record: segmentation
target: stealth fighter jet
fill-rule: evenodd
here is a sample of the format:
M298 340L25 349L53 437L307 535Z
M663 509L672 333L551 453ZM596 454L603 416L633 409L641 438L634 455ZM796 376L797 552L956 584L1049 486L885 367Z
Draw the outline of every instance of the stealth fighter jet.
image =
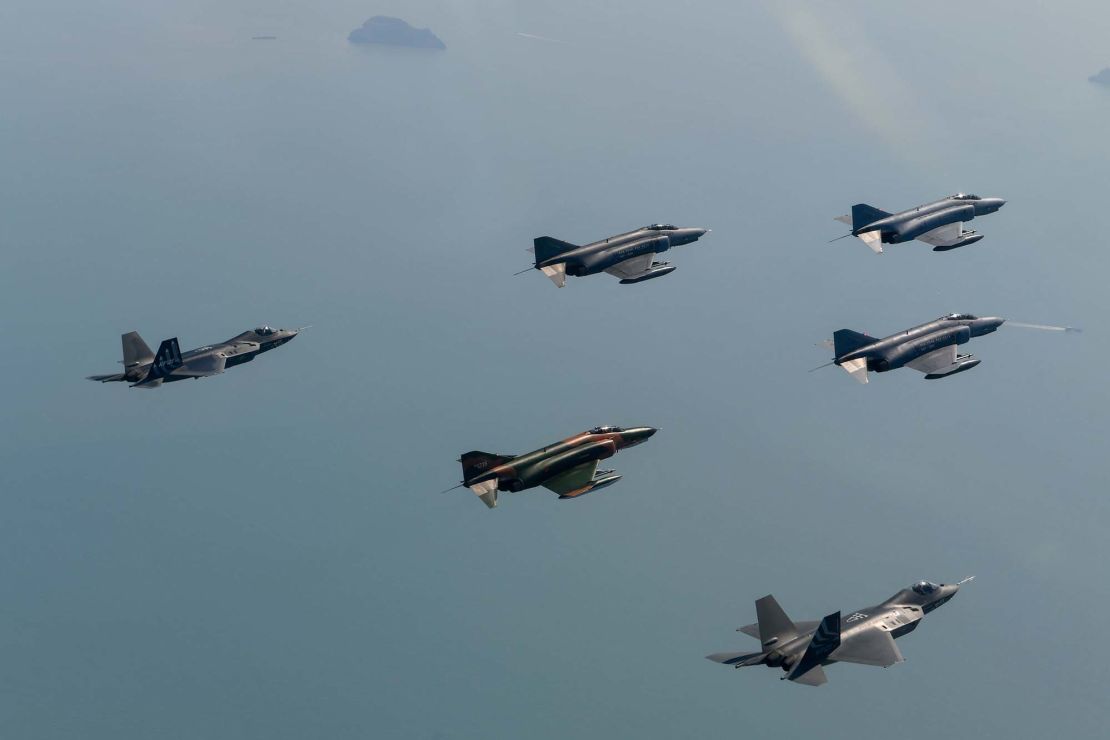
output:
M124 373L89 376L88 380L129 382L131 387L156 388L167 382L205 377L222 373L225 369L251 361L258 355L288 342L299 333L300 329L275 329L264 326L243 333L219 344L205 346L182 353L176 337L162 341L157 353L153 353L136 331L122 335Z
M710 231L703 228L681 228L668 224L654 224L582 246L569 243L547 236L534 239L535 269L542 271L559 287L564 287L566 275L583 276L605 272L620 279L620 284L633 284L660 277L674 271L676 267L667 262L654 262L655 255L673 247L694 242Z
M877 606L863 608L843 618L839 611L827 616L819 622L792 622L771 594L756 601L757 623L737 629L761 641L761 651L741 653L717 653L707 656L709 660L737 667L761 665L780 668L787 673L779 678L813 686L826 684L827 678L822 666L838 662L848 662L887 668L904 660L894 640L914 630L924 616L950 600L963 584L972 579L968 578L956 584L938 585L924 580L902 590Z
M833 337L834 360L827 365L838 365L861 383L868 383L868 372L884 372L904 367L909 367L925 374L925 379L939 379L974 368L981 361L968 354L958 354L957 346L967 343L971 338L985 335L995 331L1006 319L994 317L981 318L970 314L951 314L881 339L847 329L836 330Z
M515 456L473 451L465 453L460 457L464 480L458 485L470 488L491 509L497 505L499 491L517 492L539 486L547 487L562 499L575 498L616 483L622 477L611 470L598 470L599 462L616 454L619 450L642 443L658 431L650 427L622 428L618 426L600 426L526 454Z
M917 239L933 245L935 251L946 251L975 243L984 237L977 232L963 230L963 223L979 216L997 212L1007 201L994 197L985 198L975 195L960 193L907 210L893 214L866 204L853 205L851 215L840 216L835 219L853 227L850 236L856 236L876 253L883 253L883 244L896 244Z

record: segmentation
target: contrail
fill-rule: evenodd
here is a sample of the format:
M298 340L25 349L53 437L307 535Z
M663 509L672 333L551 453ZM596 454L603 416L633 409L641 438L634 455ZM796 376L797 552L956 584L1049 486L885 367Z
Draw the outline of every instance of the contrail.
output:
M554 43L567 45L571 45L572 42L565 41L533 34L521 32L517 32L517 35L523 37L538 40Z
M1022 328L1027 328L1043 330L1068 332L1075 333L1081 333L1081 329L1073 327L1050 325L1046 325L1007 321L1006 325Z

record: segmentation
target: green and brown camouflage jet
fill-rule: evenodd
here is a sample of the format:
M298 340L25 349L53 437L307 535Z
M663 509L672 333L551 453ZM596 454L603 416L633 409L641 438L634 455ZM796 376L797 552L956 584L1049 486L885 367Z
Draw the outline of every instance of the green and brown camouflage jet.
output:
M468 487L491 509L497 505L499 491L517 492L540 486L546 487L563 499L575 498L617 482L622 477L611 470L598 470L599 461L613 456L619 450L642 443L655 434L657 429L650 427L634 427L626 429L616 426L600 426L520 456L494 454L478 451L465 452L460 458L463 470L462 486Z

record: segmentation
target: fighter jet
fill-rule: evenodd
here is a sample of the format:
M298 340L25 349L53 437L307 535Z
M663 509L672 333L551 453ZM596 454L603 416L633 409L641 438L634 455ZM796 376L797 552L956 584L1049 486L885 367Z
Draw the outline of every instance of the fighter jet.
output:
M542 271L560 288L564 287L566 275L583 276L605 272L620 279L620 284L633 284L660 277L674 271L676 267L667 262L654 262L655 255L673 247L694 242L710 231L703 228L680 228L670 224L654 224L582 246L569 243L547 236L534 238L535 269Z
M984 198L970 194L958 193L948 197L893 214L863 203L853 205L851 215L840 216L835 219L852 226L851 234L844 236L856 236L876 253L883 253L883 244L895 244L917 239L933 245L933 251L947 251L974 243L984 238L977 231L963 231L963 222L998 211L1007 201L997 197Z
M543 486L556 493L560 499L576 498L615 483L623 477L611 470L598 470L599 461L613 456L619 450L642 443L655 434L657 429L650 427L636 427L625 429L618 426L599 426L526 454L515 456L473 451L465 453L459 458L463 471L463 481L456 487L467 486L491 509L498 505L498 491L518 492L538 486Z
M923 616L950 600L962 585L974 577L970 577L949 586L922 581L900 591L879 605L855 611L842 619L839 611L827 616L819 622L792 622L772 595L756 600L757 623L741 627L737 630L761 641L761 651L745 653L717 653L706 656L709 660L737 667L761 665L780 668L787 673L779 678L813 686L826 684L827 678L822 666L842 661L886 668L904 660L894 640L916 629Z
M167 382L205 377L222 373L225 369L251 361L260 354L289 342L303 329L277 329L264 326L245 332L222 343L204 346L182 353L176 337L164 340L160 345L157 354L153 353L137 332L130 332L122 335L124 373L88 376L88 379L102 382L125 381L138 388L156 388Z
M969 354L959 354L956 347L966 343L972 338L995 332L1006 320L996 317L979 318L971 314L950 314L929 322L881 339L847 329L836 330L832 344L836 358L822 367L836 364L861 383L868 383L868 372L884 372L904 367L909 367L925 374L925 379L939 379L974 368L981 362Z

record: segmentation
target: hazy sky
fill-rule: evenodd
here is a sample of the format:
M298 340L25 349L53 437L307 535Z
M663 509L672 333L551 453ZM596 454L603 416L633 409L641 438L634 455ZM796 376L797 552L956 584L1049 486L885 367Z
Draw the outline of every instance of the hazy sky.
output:
M178 2L13 0L0 7L0 370L7 389L0 456L0 736L15 738L615 738L1103 737L1110 677L1107 458L1110 92L1085 80L1110 62L1110 12L1103 3L696 2L447 0ZM899 644L908 662L887 670L838 664L820 689L785 684L764 667L734 671L704 660L706 653L757 646L734 628L754 620L753 600L772 591L796 620L875 603L919 578L950 582L974 573L979 578ZM458 480L461 451L523 452L598 423L651 424L663 431L613 461L622 483L574 502L533 490L489 511L467 490L437 493ZM907 370L860 386L835 367L807 374L830 354L816 344L840 327L883 335L955 310L1084 327L1081 336L1004 329L971 345L980 367L939 383ZM657 220L714 229L702 242L674 250L675 274L634 287L603 277L571 280L563 291L527 268L535 235L583 242ZM83 380L118 367L120 333L138 329L151 345L175 335L186 349L262 324L314 327L288 346L219 377L145 392ZM946 254L912 243L875 256L832 219L858 201L898 210L960 190L1008 198L1008 207L977 224L984 241ZM373 14L397 15L444 38L444 53L350 46L345 35Z

